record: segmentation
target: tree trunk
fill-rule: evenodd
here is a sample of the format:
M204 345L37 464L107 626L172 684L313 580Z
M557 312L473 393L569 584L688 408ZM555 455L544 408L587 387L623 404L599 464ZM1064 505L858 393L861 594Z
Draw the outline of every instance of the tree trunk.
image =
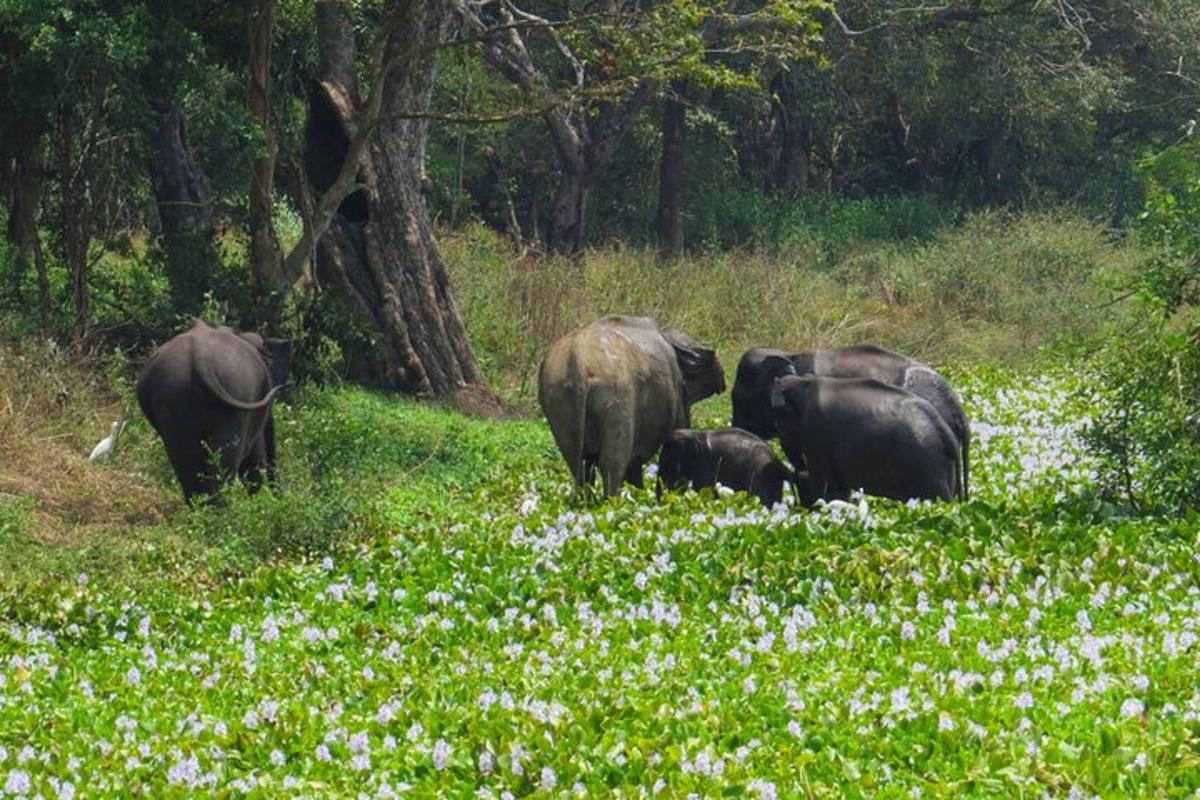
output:
M265 0L250 23L249 42L247 105L251 118L255 120L263 138L261 154L253 161L249 196L250 252L250 265L257 293L265 306L264 312L266 329L277 333L281 323L283 304L290 287L283 270L283 255L273 222L274 186L277 145L271 114L271 64L272 36L276 5L274 0Z
M205 294L211 289L217 261L214 239L214 229L207 182L193 158L187 143L185 119L176 97L170 97L157 104L158 122L152 138L149 171L160 222L173 303L177 312L194 313L199 310Z
M664 100L661 133L662 137L657 217L658 259L661 263L669 263L677 260L682 255L684 242L683 219L683 194L686 178L686 106L684 100L685 86L675 86L675 92Z
M594 176L581 157L577 159L563 159L553 202L547 245L550 250L576 256L582 251L585 241L587 215L594 184Z
M90 329L89 264L90 228L91 210L86 165L78 151L78 119L73 111L60 111L56 133L56 164L60 198L60 220L62 235L64 260L68 268L68 286L73 308L73 326L75 337L85 339Z
M785 113L781 134L779 158L776 167L775 187L786 193L799 195L808 193L810 184L811 158L811 136L809 128L803 120Z
M358 176L364 188L356 202L345 201L318 246L318 271L379 335L372 346L350 354L353 377L371 385L417 394L450 397L482 413L501 413L501 407L487 389L473 353L434 238L422 190L427 126L424 120L402 118L428 111L434 78L436 43L445 31L449 9L445 0L413 1L390 36L385 63L393 63L383 94L383 121L371 139ZM342 3L321 3L318 21L322 72L318 88L314 90L306 134L306 168L314 187L323 191L324 178L340 168L347 144L356 129L355 103L339 102L340 97L353 99L353 31L345 19Z
M16 156L12 159L7 179L10 189L7 236L15 251L15 260L10 291L13 300L19 305L24 303L23 286L30 262L36 264L39 293L39 307L42 325L48 324L49 310L48 280L45 271L44 259L40 257L40 244L37 227L41 209L41 200L45 169L45 143L40 133L31 133L16 145Z
M774 189L789 194L807 194L810 185L812 140L809 125L793 110L793 104L797 101L789 79L786 75L779 75L772 84L771 104L778 141L771 183Z

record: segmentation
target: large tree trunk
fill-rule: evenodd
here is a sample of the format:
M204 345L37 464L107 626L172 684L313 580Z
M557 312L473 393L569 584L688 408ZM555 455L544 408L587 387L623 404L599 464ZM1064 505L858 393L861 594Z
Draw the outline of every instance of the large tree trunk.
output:
M797 99L787 76L781 74L772 84L771 106L777 134L777 150L771 177L771 184L774 189L790 194L807 194L810 186L812 138L810 129L806 121L793 109Z
M89 265L88 254L91 238L91 207L86 156L79 152L80 121L73 110L63 110L58 114L55 136L55 156L60 198L60 219L64 260L67 264L69 293L73 307L73 326L75 337L85 339L90 329Z
M45 143L42 133L30 130L16 144L16 154L6 166L6 182L9 186L9 215L7 227L7 236L15 251L15 261L10 290L13 300L19 304L24 302L23 286L30 262L37 266L38 304L42 326L48 325L50 310L49 284L38 232L38 224L45 171Z
M205 294L211 289L217 260L214 244L214 229L207 181L194 160L187 143L185 118L176 98L170 96L157 104L158 123L152 136L149 172L162 232L162 242L167 259L167 268L175 310L192 313L200 308Z
M428 111L435 67L436 43L446 30L448 4L443 0L411 2L390 37L385 61L395 64L384 87L383 121L372 137L358 175L364 189L347 198L318 247L318 271L379 335L371 347L350 355L354 378L373 385L410 393L453 398L476 411L496 413L502 409L487 389L473 353L434 238L422 190L427 122L403 117ZM318 3L322 74L314 91L306 135L306 168L316 189L323 191L330 175L338 170L357 125L353 64L353 33L340 3Z
M670 263L681 257L684 244L683 215L683 195L686 178L686 105L684 99L685 87L679 84L671 96L667 97L664 102L661 133L662 138L659 171L659 184L657 218L658 260L663 263Z
M585 241L587 215L595 179L591 171L584 163L581 153L578 158L562 160L560 173L554 196L547 245L553 251L575 255L582 251Z
M290 286L283 269L283 255L273 222L274 186L277 146L271 115L271 64L272 36L276 5L274 0L264 0L250 23L249 40L247 103L248 111L259 127L263 140L261 153L252 164L250 195L250 264L256 290L265 306L265 321L267 329L276 332L280 326L284 301Z

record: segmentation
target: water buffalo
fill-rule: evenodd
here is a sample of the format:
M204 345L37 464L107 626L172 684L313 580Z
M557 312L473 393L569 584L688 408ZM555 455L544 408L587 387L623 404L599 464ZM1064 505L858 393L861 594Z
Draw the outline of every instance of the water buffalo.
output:
M162 440L186 501L190 504L198 496L213 496L221 484L235 476L243 477L252 492L260 486L263 470L273 479L276 456L272 404L276 394L283 385L291 362L292 346L287 339L266 339L254 333L239 333L227 327L211 327L200 320L191 329L165 342L151 355L137 382L136 392L141 409Z

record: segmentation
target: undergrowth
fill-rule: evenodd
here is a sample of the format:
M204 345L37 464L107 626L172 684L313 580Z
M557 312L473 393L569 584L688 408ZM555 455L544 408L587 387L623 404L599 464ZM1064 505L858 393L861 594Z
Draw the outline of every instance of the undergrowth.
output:
M940 229L921 240L860 239L829 262L808 247L691 256L669 267L656 263L652 250L618 246L586 252L579 261L556 258L515 258L505 241L482 226L444 235L442 246L475 349L491 383L510 403L533 409L537 366L548 344L562 334L604 314L618 312L650 315L715 347L730 374L746 347L766 345L797 349L874 341L942 366L1033 366L1043 348L1087 345L1126 317L1127 306L1112 302L1117 287L1142 262L1142 251L1105 229L1067 213L1015 215L995 212L972 216L957 227Z

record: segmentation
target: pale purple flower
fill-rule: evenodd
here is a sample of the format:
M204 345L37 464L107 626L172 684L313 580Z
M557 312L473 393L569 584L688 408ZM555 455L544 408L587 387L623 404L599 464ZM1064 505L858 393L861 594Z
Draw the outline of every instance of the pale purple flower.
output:
M432 756L435 768L440 771L444 770L447 765L447 761L451 753L451 746L444 740L439 738L434 745Z

